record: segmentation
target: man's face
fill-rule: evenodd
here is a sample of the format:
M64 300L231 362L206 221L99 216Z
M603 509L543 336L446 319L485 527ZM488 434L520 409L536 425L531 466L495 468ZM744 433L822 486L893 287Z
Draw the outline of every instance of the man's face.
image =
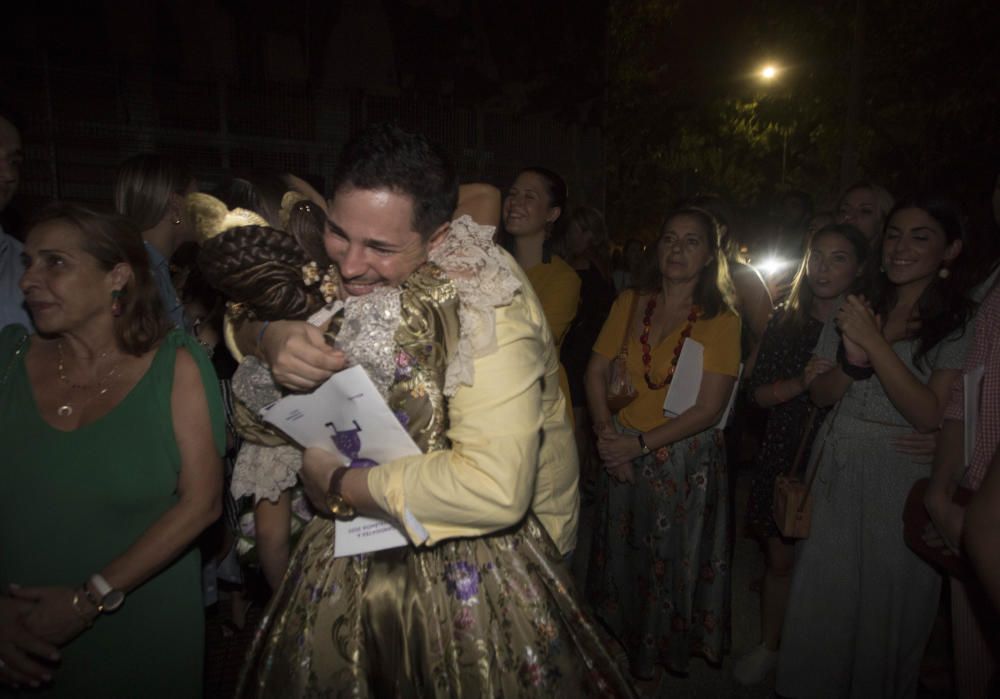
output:
M429 251L443 240L449 224L442 225L427 241L412 227L413 202L410 196L382 189L376 190L346 188L336 192L329 204L324 240L325 249L340 273L343 290L348 295L357 296L369 293L379 286L398 286L427 259Z
M0 116L0 211L4 210L17 191L20 178L20 173L23 160L23 154L21 137L14 125Z

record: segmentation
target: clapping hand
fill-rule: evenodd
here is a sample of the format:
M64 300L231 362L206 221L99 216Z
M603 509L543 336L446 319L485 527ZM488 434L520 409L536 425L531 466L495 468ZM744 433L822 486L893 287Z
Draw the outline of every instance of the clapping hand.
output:
M836 322L842 334L845 351L850 363L860 366L867 364L868 352L874 343L882 340L881 318L872 309L863 295L849 295L844 303L836 314Z

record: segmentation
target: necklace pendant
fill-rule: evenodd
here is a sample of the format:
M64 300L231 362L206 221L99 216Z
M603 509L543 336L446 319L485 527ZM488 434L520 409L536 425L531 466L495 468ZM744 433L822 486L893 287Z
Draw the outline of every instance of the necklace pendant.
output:
M64 404L57 409L57 414L61 417L66 417L72 415L73 411L72 406L68 404Z

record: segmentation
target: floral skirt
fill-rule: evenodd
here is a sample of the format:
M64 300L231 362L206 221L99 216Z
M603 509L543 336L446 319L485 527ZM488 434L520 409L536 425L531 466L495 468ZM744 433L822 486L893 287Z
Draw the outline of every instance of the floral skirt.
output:
M315 518L306 528L290 562L288 573L264 615L240 678L238 697L553 697L627 697L634 693L608 650L614 643L587 618L576 600L570 577L555 547L534 516L529 514L521 525L490 536L447 541L430 548L405 547L354 557L333 558L334 526L328 519Z
M729 645L731 574L727 475L722 431L708 430L634 460L635 484L619 483L602 469L598 487L593 546L587 584L588 595L596 613L626 648L634 676L652 677L657 663L675 672L686 672L691 655L700 655L714 663L720 662Z

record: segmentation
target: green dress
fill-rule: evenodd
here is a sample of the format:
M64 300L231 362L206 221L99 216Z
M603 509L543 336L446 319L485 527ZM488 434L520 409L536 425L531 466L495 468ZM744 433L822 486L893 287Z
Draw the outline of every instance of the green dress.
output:
M55 429L39 416L23 359L30 342L22 326L8 326L0 332L0 474L0 586L12 582L27 586L76 586L123 552L177 501L176 490L181 461L173 430L170 401L177 349L187 348L201 370L210 412L215 443L220 455L224 447L224 425L221 401L213 368L196 342L177 330L171 331L160 346L146 374L112 412L90 424L68 432ZM29 693L33 697L201 697L204 636L199 552L193 547L129 595L120 610L103 618L61 650L63 657L45 691ZM17 696L9 690L0 689L0 696Z

